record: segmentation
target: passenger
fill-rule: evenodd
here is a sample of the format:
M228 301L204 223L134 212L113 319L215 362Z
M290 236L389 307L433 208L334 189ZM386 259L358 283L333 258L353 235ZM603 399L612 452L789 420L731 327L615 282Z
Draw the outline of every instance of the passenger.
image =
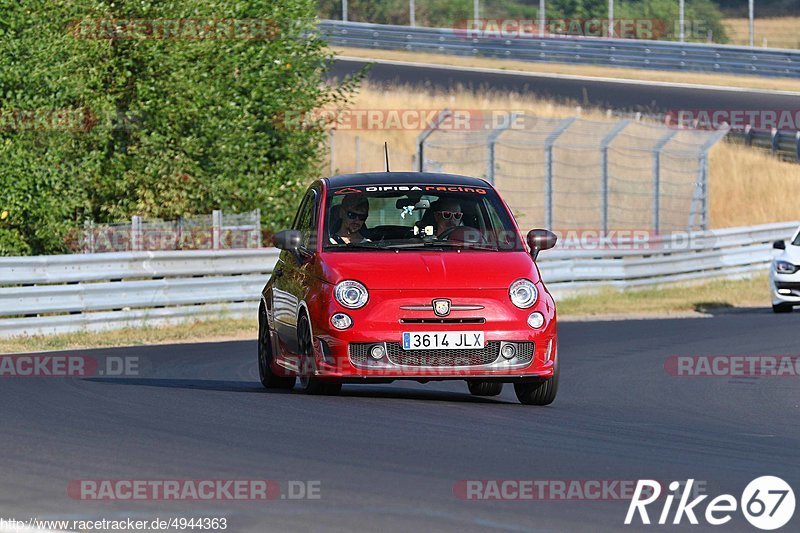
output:
M369 242L371 241L360 233L369 215L369 202L367 197L362 194L347 194L339 207L339 218L341 222L340 228L330 239L332 244L347 244L363 242Z
M459 201L453 198L442 198L433 203L431 207L434 214L434 218L436 226L435 233L437 237L446 236L452 232L452 228L460 226L463 215Z

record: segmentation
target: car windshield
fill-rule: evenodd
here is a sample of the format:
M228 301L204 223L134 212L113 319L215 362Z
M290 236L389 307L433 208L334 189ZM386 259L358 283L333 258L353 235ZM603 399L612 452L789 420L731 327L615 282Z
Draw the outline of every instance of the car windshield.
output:
M418 250L457 251L465 249L480 251L520 251L524 249L511 218L494 189L465 186L423 184L417 185L387 185L344 187L329 190L324 225L324 250L332 251Z

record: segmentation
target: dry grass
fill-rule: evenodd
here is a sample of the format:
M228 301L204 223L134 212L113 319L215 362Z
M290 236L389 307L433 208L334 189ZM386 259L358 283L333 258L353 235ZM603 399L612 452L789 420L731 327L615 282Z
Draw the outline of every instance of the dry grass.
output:
M730 227L796 220L800 220L800 206L795 195L800 178L800 164L780 161L766 152L729 143L720 143L711 151L709 160L710 218L713 227Z
M770 304L768 279L766 275L759 275L748 279L732 280L719 280L665 285L660 287L629 290L622 292L606 289L596 293L562 299L557 302L559 316L570 317L578 316L582 317L627 316L645 317L652 315L693 312L713 312L717 309L747 307L756 307L768 309Z
M800 17L778 17L774 18L755 18L755 32L754 45L760 47L764 46L795 49L800 47ZM730 40L730 44L749 46L749 22L747 18L731 18L723 21Z
M26 337L17 337L9 339L0 339L0 354L107 347L186 343L217 342L230 340L257 339L257 323L255 319L242 319L224 318L214 320L200 321L160 327L130 328L98 333L85 331L76 333Z
M375 59L383 59L455 66L476 67L537 73L575 75L636 80L710 85L715 86L748 88L766 90L779 90L800 92L800 80L787 78L762 78L755 76L744 76L648 70L594 66L528 62L493 58L463 57L430 53L379 50L338 47L333 50L339 55Z
M800 165L781 161L760 150L722 142L712 149L709 162L710 210L710 225L716 228L749 225L800 219L800 205L789 192L795 190L800 182ZM464 90L449 92L428 92L416 88L400 87L388 91L366 83L352 105L352 109L419 109L426 110L455 109L519 111L545 118L562 118L572 116L579 112L583 118L601 121L611 120L600 110L580 109L575 105L557 104L521 94L484 92L479 94ZM392 170L414 170L413 162L419 130L366 129L358 130L337 131L334 144L334 159L337 172L370 171L383 171L383 141L389 141ZM355 142L357 136L360 143L360 163L357 168Z

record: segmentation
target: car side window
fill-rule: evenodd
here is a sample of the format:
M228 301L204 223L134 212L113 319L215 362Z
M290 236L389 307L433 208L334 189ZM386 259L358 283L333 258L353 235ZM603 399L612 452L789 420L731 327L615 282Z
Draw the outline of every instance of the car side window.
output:
M294 223L293 229L300 231L302 235L301 245L304 248L312 251L316 249L316 244L317 240L316 229L318 198L316 190L312 189L307 193L302 202Z

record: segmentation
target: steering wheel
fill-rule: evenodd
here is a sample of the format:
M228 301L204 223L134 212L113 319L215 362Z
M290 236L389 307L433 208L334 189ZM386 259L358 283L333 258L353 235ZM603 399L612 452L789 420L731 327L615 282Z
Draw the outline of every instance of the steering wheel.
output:
M471 244L488 245L489 242L484 234L475 228L467 226L457 226L446 229L438 238L440 240L450 240L450 237L459 230L462 232L460 242L463 242L467 246ZM462 238L473 233L481 238L478 240L470 240Z
M452 233L461 228L461 226L454 226L449 228L448 228L441 233L442 234L437 237L437 239L442 240L448 240L449 237Z

